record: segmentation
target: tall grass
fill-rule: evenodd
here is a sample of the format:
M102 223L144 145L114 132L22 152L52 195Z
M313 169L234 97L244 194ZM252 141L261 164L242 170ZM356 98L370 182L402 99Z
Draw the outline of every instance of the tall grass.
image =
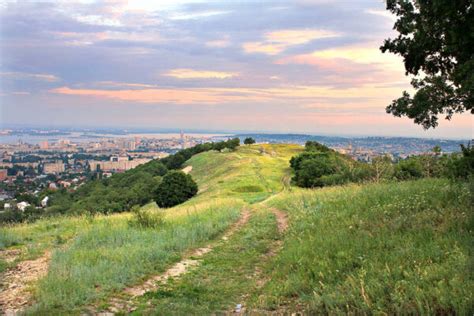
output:
M140 281L150 274L157 273L165 270L171 263L179 260L183 252L215 237L222 232L238 217L240 205L229 205L225 208L216 208L210 207L206 210L183 217L170 218L158 229L144 229L128 224L126 220L113 222L101 222L92 226L86 231L77 236L68 248L56 251L53 256L48 275L38 283L37 296L38 304L33 308L34 313L57 311L72 311L85 304L104 298L112 292L120 290L126 286Z
M6 248L14 246L21 244L22 240L17 236L10 231L5 228L0 228L0 250L4 250Z
M101 215L97 216L61 216L39 220L33 223L27 223L7 225L0 228L0 249L12 247L21 248L22 250L21 260L41 256L46 250L61 246L62 247L67 242L71 240L81 232L88 229L92 226L101 222L108 223L118 221L123 221L129 217L129 214L115 214L110 216Z
M473 236L468 217L472 210L470 203L470 193L466 185L452 184L443 180L423 180L411 182L331 188L294 194L286 194L272 200L271 204L287 211L291 215L292 225L283 250L270 270L273 279L264 290L266 306L270 308L285 306L304 309L308 312L341 313L436 314L452 313L467 314L473 306L474 280L468 265L472 251Z

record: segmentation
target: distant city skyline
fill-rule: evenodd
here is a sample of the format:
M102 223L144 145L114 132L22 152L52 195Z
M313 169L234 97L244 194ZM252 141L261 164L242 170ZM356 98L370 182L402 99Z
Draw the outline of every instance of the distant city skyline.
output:
M299 133L342 136L392 136L465 139L474 138L474 122L471 114L458 115L450 122L441 119L438 129L426 131L408 119L395 118L385 112L385 107L405 90L410 90L410 78L405 77L402 60L397 56L380 53L379 47L385 39L394 35L392 28L395 19L385 10L384 1L340 1L318 0L225 2L221 1L124 0L104 1L85 0L71 1L18 1L2 0L0 4L0 129L12 126L135 128L214 131Z

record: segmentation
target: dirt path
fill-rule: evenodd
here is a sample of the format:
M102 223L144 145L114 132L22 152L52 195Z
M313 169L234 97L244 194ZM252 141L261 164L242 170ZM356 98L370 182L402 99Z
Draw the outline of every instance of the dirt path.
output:
M123 297L118 297L112 298L109 302L110 307L109 307L108 311L113 313L124 312L130 312L134 310L133 299L143 295L148 292L156 290L170 278L176 278L186 273L190 269L199 265L201 258L215 247L217 243L213 243L204 247L196 249L186 254L182 260L171 267L162 274L154 276L139 285L123 289ZM230 227L222 237L222 241L226 241L232 235L248 222L251 216L251 212L245 208L239 220Z
M8 263L12 263L14 261L19 258L22 252L21 249L9 249L11 250L6 250L0 251L0 259L1 259Z
M288 222L288 217L286 213L277 209L273 208L271 210L275 215L276 216L278 229L280 234L284 233L287 229L289 225Z
M188 174L192 171L193 167L192 166L188 166L182 169L182 171L183 173Z
M19 312L31 303L31 294L28 290L29 286L47 273L51 254L50 252L46 252L42 257L34 260L29 260L21 262L15 267L6 271L2 276L0 297L0 313L8 315L12 315Z
M275 208L271 208L270 211L274 214L276 218L278 231L280 235L283 235L289 226L288 217L286 213ZM262 261L267 262L271 260L275 256L276 256L283 246L283 239L278 239L272 243L269 251L262 257ZM248 310L245 304L239 304L238 308L231 310L227 311L227 315L242 314L257 314L255 315L271 314L271 311L266 311ZM257 266L253 275L253 277L258 279L256 283L256 288L257 290L261 288L269 281L270 277L268 276L264 276L264 272L260 266ZM248 297L250 296L249 293L245 293L242 297L241 301L245 302Z

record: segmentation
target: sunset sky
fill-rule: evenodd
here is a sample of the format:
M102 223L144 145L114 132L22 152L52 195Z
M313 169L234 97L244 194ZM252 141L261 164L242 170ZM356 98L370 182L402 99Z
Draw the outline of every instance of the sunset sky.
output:
M388 135L461 138L473 138L473 120L470 114L457 116L450 123L442 119L438 129L427 132L407 119L394 118L385 113L385 107L404 90L411 89L400 58L378 51L384 39L394 35L392 28L394 20L385 9L384 0L353 1L305 0L283 1L154 1L150 0L72 1L37 2L25 1L0 1L0 126L24 125L45 126L174 128L183 129L284 132L338 135Z

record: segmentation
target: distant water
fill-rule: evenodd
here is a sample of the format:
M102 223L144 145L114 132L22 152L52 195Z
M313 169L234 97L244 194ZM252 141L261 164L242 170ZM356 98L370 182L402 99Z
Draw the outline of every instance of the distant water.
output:
M47 141L53 143L63 139L67 139L77 143L94 141L95 140L115 138L132 138L136 137L141 138L169 139L174 138L180 138L180 133L145 133L135 134L133 133L120 135L114 134L94 134L72 133L68 135L30 135L26 134L18 135L0 135L0 144L14 144L19 142L20 140L25 143L34 144L39 144L40 142ZM230 134L211 134L189 133L185 133L185 136L189 136L203 138L224 137Z

